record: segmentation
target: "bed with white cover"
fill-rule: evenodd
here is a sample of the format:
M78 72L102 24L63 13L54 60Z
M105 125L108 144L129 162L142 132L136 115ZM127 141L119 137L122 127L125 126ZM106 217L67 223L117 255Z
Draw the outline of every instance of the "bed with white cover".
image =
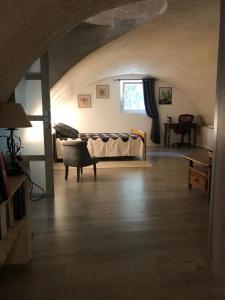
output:
M131 129L131 133L79 133L76 138L68 138L64 136L63 138L55 132L53 136L54 155L55 161L61 160L63 158L62 147L62 142L66 140L78 140L86 141L87 145L90 155L100 158L121 157L135 157L139 159L146 159L146 133L138 129Z

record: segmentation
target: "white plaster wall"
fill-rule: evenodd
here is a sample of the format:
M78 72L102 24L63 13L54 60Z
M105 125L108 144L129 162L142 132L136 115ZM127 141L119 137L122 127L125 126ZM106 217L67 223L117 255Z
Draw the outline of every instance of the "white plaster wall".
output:
M121 113L120 96L120 82L111 79L98 82L95 84L81 89L74 94L68 102L62 95L61 102L55 93L51 96L52 102L52 123L62 122L70 125L76 128L81 132L130 132L130 129L135 127L148 132L152 121L144 114ZM109 99L96 99L96 86L97 84L110 85ZM77 101L77 94L84 95L91 95L91 108L78 108ZM73 89L72 85L70 88Z
M72 126L79 130L81 132L129 132L131 128L138 128L147 132L148 141L147 142L148 145L154 145L149 139L151 124L151 119L145 114L121 113L120 92L120 82L112 79L108 79L97 82L96 83L78 90L76 88L76 83L71 80L66 80L65 76L65 81L61 83L61 87L58 91L54 89L51 94L52 108L52 124L62 122ZM164 128L163 124L166 120L167 116L172 116L174 122L176 122L179 115L183 113L189 113L194 115L198 114L195 105L183 94L175 87L173 87L173 101L171 105L158 105L161 127L161 143L163 143ZM96 85L103 84L110 85L110 95L109 99L96 99ZM91 95L91 108L78 108L77 101L77 94ZM156 83L156 99L158 99L158 93L159 87L171 86L172 85L159 80ZM172 136L172 141L177 141L181 136Z
M176 123L178 120L179 115L187 113L187 114L191 114L195 116L195 118L199 115L198 111L194 103L178 89L174 87L167 83L163 82L159 80L156 84L156 99L158 99L159 86L160 87L172 87L172 104L170 105L158 105L159 114L160 118L161 142L162 145L164 142L164 125L163 123L167 122L167 116L173 117L172 118L172 122ZM171 132L171 143L180 142L181 136L177 134L176 135L172 129Z
M213 150L214 148L214 127L212 126L204 126L200 128L199 144L200 146L210 150Z
M96 99L96 85L93 85L81 92L81 94L86 92L92 96L92 109L78 109L76 106L75 108L80 116L80 131L103 132L129 132L131 128L136 127L145 131L148 129L151 123L150 119L144 114L121 113L120 96L120 83L117 81L109 80L105 81L98 82L98 84L108 84L110 87L110 99Z

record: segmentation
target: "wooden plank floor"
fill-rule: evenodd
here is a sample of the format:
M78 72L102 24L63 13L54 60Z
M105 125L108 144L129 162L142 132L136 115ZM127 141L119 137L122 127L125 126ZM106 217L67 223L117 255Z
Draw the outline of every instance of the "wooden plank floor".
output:
M43 200L33 204L33 259L29 265L23 266L4 267L0 272L0 299L58 300L63 299L90 300L94 299L177 300L217 300L225 299L225 293L212 278L208 261L208 223L209 205L206 195L196 190L189 191L187 187L187 177L188 165L187 161L179 157L180 153L174 150L152 151L147 155L152 164L150 168L99 169L96 183L91 169L85 170L81 183L77 184L75 178L75 171L70 173L69 180L65 183L63 170L55 171L55 185L56 195L55 200Z

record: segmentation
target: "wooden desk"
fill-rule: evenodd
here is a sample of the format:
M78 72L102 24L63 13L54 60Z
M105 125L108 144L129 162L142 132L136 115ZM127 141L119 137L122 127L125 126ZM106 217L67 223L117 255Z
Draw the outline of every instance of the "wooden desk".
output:
M178 125L179 127L179 123L164 123L164 146L166 147L170 147L171 128L172 129L177 128ZM195 148L196 144L196 133L197 125L196 123L192 123L190 124L191 130L188 137L190 145L191 143L191 132L193 129L193 145Z
M189 162L189 166L188 183L189 189L192 189L192 187L195 187L204 192L207 192L210 199L210 193L211 173L211 159L206 151L206 153L205 153L193 154L183 155L183 158L187 159Z

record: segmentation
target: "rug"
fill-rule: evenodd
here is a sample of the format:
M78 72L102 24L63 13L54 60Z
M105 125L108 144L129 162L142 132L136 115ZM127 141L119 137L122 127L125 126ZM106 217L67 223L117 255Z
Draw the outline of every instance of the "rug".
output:
M136 160L138 161L102 161L97 163L97 168L143 168L150 167L151 165L151 163L147 161L141 161ZM64 171L64 167L63 163L54 163L54 169L57 170L63 169ZM85 168L93 168L93 166L89 166Z

